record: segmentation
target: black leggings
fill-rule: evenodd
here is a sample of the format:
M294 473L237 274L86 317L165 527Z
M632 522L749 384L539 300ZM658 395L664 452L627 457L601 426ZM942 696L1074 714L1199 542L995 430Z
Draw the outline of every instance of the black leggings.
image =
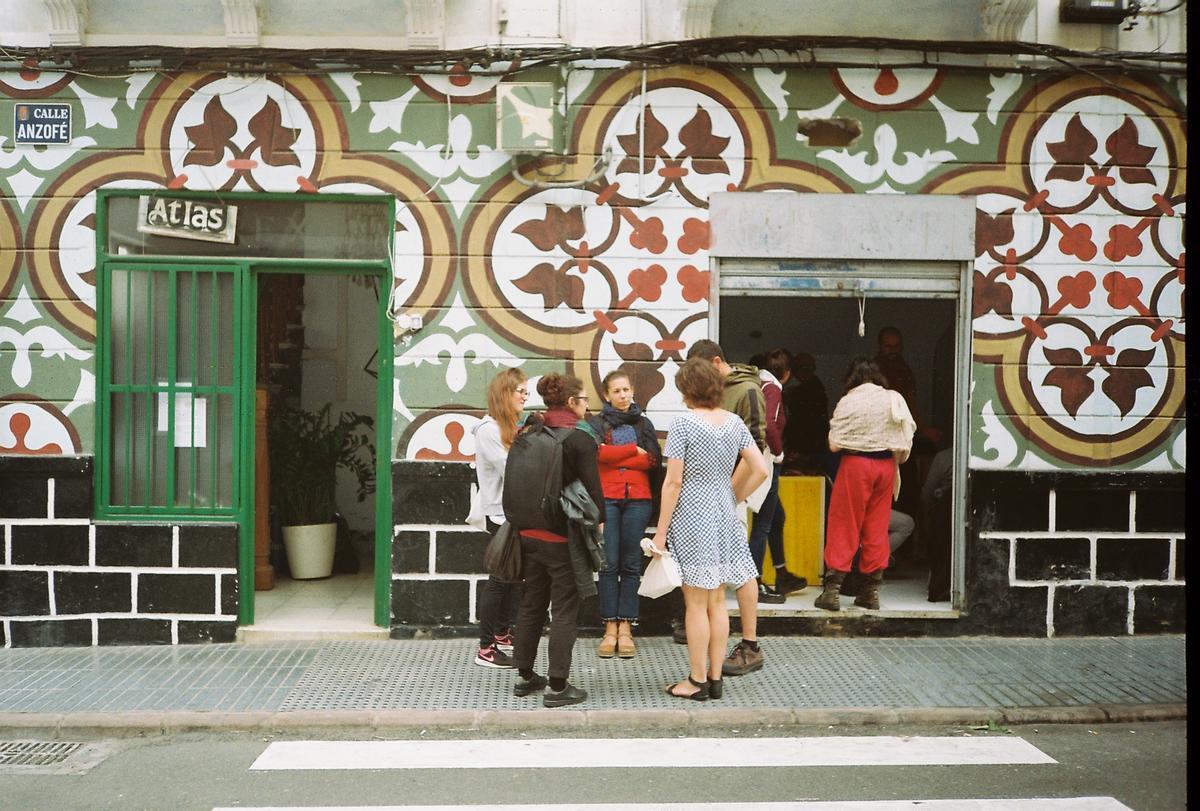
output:
M500 580L490 575L487 580L480 583L477 595L477 613L480 624L480 648L490 647L493 643L496 635L509 631L515 627L518 609L521 598L522 584L518 581L513 582ZM500 526L487 518L486 527L489 535L493 534Z

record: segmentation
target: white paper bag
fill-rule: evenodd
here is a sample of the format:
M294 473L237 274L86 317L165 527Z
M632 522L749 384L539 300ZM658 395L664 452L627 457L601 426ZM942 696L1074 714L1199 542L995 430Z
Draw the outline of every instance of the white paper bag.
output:
M770 488L773 474L774 457L769 450L764 450L762 454L767 466L767 476L754 492L748 495L746 502L749 506L750 510L756 513L760 511L767 494Z
M680 568L670 551L654 555L642 577L638 590L638 595L653 599L663 596L680 587L682 582Z
M466 524L480 531L486 531L486 517L483 512L482 505L482 501L478 486L472 484L471 489L470 506L469 513L466 519Z

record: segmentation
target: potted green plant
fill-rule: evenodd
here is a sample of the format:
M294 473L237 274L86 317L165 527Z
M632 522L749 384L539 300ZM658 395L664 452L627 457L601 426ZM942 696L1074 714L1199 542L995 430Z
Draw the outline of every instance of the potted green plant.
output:
M280 519L289 566L293 579L312 579L330 576L336 540L336 472L339 467L349 470L358 479L357 499L361 502L375 491L375 449L370 436L373 419L350 411L342 412L336 422L331 417L331 403L316 412L286 405L278 409L269 422L269 449L271 464L271 497Z

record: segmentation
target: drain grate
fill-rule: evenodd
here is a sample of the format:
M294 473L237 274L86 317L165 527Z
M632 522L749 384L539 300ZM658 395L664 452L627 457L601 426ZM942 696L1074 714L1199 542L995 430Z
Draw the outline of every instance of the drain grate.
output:
M13 741L0 741L0 766L21 766L42 767L60 764L83 747L83 743L73 742Z
M0 775L12 775L16 774L63 775L86 773L107 758L114 750L114 744L107 742L92 743L37 741L0 741Z

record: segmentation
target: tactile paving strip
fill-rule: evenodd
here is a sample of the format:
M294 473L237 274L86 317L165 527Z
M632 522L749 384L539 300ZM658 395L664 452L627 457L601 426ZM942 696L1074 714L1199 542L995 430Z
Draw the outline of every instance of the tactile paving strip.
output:
M1180 642L1168 639L1106 640L1001 640L977 639L790 639L763 642L767 665L760 672L727 680L723 707L777 707L1064 706L1103 703L1155 703L1187 700L1182 672L1162 665L1170 661L1182 663ZM535 698L517 699L510 694L515 673L474 666L472 640L329 643L287 697L280 709L532 709L541 705ZM641 639L635 659L597 659L590 639L580 639L574 650L571 681L589 691L590 699L579 708L640 709L679 707L681 702L664 694L665 685L686 675L686 650L664 638ZM546 642L543 638L536 669L544 674Z
M0 710L26 712L214 710L276 710L290 688L298 682L319 651L318 643L300 642L282 648L238 645L142 646L103 648L35 648L0 650Z
M1013 707L1186 702L1185 637L1158 637L1026 639L966 637L946 638L764 638L765 669L741 678L728 677L723 701L688 705L664 694L664 686L686 675L686 649L663 637L639 637L636 658L602 660L595 656L596 638L580 637L573 652L572 682L590 691L590 698L575 709L747 708L898 707ZM474 639L294 642L165 647L0 649L0 711L38 712L170 710L535 709L542 707L537 695L520 700L510 694L516 673L474 666ZM547 640L543 638L536 669L545 674Z

